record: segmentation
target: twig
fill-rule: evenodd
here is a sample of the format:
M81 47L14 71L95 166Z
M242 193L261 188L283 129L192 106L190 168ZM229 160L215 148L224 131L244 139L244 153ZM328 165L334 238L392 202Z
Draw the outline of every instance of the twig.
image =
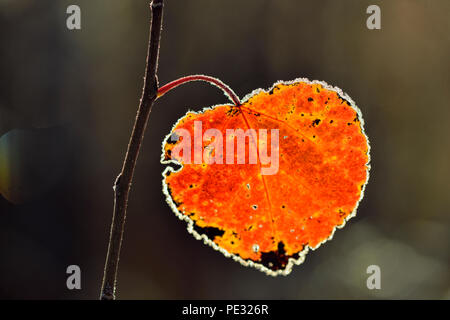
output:
M122 169L117 178L114 185L114 193L115 197L108 249L105 265L104 274L101 291L100 299L105 300L111 300L115 299L118 266L126 216L128 197L136 163L152 106L157 97L158 86L158 82L156 74L157 70L163 11L163 0L153 0L151 4L152 17L150 29L150 35L147 54L143 91L134 125L123 164Z

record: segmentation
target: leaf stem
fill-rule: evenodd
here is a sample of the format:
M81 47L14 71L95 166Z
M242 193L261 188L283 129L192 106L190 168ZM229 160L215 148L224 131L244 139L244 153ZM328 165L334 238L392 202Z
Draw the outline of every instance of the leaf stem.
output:
M163 0L153 0L150 5L152 13L152 17L150 25L150 35L148 44L146 64L143 90L134 125L121 171L115 181L114 188L114 205L108 249L105 265L101 291L100 299L105 300L114 300L116 294L117 274L126 216L128 197L136 163L148 120L153 104L157 97L158 86L158 82L156 74L157 70L162 23L163 9Z
M192 75L183 77L168 83L158 89L157 98L161 97L163 95L172 89L179 86L179 85L193 81L203 81L207 82L216 86L223 91L228 98L237 106L241 105L239 97L235 94L233 90L219 79L210 76L202 75Z

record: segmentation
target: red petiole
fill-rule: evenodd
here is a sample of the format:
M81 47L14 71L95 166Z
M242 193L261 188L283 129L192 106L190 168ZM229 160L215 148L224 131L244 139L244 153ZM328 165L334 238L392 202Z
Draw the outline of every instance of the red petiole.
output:
M218 79L210 76L202 75L191 75L189 76L183 77L168 83L158 89L157 98L161 97L163 95L172 89L182 84L187 83L193 81L204 81L216 86L223 91L228 98L237 106L241 105L239 97L237 96L231 88Z

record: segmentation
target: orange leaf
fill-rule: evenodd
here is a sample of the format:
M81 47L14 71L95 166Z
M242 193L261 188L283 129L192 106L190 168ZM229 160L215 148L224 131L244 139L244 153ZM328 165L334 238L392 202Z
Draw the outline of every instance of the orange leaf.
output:
M369 143L364 131L361 113L352 100L339 89L331 87L322 82L298 79L291 82L277 82L270 91L257 90L246 97L240 106L220 105L204 109L201 113L189 112L177 122L163 143L162 163L182 165L177 171L168 165L163 174L163 188L170 206L179 218L188 222L188 231L212 247L246 266L252 266L271 275L288 274L294 264L301 264L309 249L316 249L324 242L331 239L337 227L342 227L348 219L354 216L369 176ZM227 129L241 129L245 131L251 128L261 135L249 135L245 140L245 149L232 150L234 163L226 165L227 147ZM278 152L279 157L277 170L268 174L263 173L270 165L263 161L262 155ZM223 137L204 137L205 131L217 128ZM278 145L269 147L269 142L275 135L275 128L279 139ZM256 148L256 162L249 161L252 148ZM268 133L266 144L261 134L265 129ZM243 165L237 163L239 156L246 161ZM220 150L220 139L224 149Z

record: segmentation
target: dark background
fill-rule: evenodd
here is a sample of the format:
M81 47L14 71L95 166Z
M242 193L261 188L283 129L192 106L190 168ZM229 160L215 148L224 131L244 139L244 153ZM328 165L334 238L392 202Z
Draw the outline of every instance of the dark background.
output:
M273 278L253 269L243 267L194 239L165 203L161 188L160 144L175 121L189 109L196 110L227 101L220 91L205 84L195 83L181 87L157 101L151 114L131 193L119 274L119 298L255 299L380 298L450 298L449 178L450 174L450 75L450 2L446 0L344 1L194 0L182 1L166 0L158 79L162 84L184 75L201 73L218 77L233 88L240 97L259 87L267 88L278 80L290 80L300 77L322 80L341 88L353 98L362 111L372 148L371 177L357 215L332 240L308 255L304 264L295 267L290 276ZM121 165L140 97L150 14L147 1L121 0L48 1L40 0L0 0L0 298L65 299L96 299L99 293L113 206L112 185ZM69 291L66 287L66 267L72 264L80 265L82 273L82 290ZM66 27L66 9L71 3L81 6L82 30L69 31ZM382 30L368 30L366 9L371 3L381 6ZM371 263L381 267L381 290L368 290L366 269Z

